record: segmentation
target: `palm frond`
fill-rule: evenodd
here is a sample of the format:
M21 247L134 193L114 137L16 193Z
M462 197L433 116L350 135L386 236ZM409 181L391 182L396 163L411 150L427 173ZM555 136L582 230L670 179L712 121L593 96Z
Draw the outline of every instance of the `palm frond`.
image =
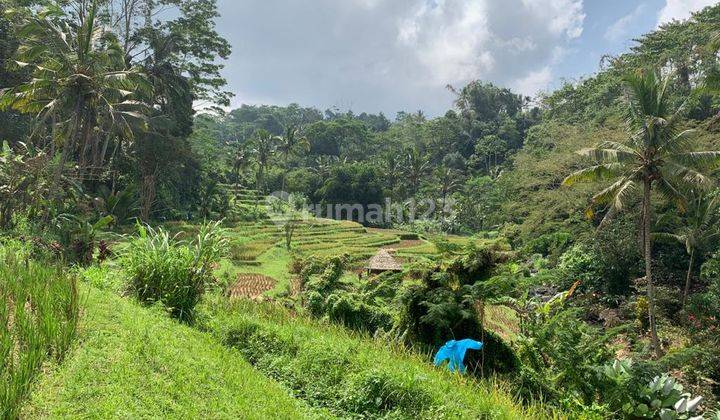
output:
M673 203L681 212L685 212L688 206L686 198L678 189L678 188L670 183L667 178L662 178L657 181L656 185L656 189L661 196L668 201Z
M615 148L587 148L576 152L582 156L588 157L597 162L615 163L618 162L633 162L638 160L638 156L634 151L630 152L623 150L619 150Z
M620 163L606 163L593 166L579 170L569 175L563 180L562 185L567 186L571 186L577 183L584 182L589 182L602 180L606 180L619 175L622 173L623 167Z
M720 167L720 151L700 151L696 152L687 152L674 154L668 158L679 165L688 166L705 170L711 170Z

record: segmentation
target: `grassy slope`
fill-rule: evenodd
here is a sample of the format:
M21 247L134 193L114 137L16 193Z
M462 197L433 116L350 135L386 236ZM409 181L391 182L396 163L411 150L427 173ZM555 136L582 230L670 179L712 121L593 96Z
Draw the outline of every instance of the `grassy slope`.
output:
M218 296L204 303L202 309L205 327L228 346L238 349L260 370L294 390L295 394L315 407L326 408L341 417L371 417L385 416L401 418L496 418L500 419L545 418L558 416L535 406L525 409L510 397L512 391L497 383L489 382L480 383L434 368L428 359L403 349L393 349L385 343L352 333L341 327L317 322L293 315L281 308L241 301L229 303Z
M29 418L50 417L118 418L157 417L194 418L205 416L216 418L290 418L315 417L313 412L300 402L291 398L286 390L258 373L236 352L219 345L208 335L179 324L152 310L141 307L131 301L87 286L85 312L81 325L79 344L68 356L62 365L55 367L36 384L34 392L22 415Z

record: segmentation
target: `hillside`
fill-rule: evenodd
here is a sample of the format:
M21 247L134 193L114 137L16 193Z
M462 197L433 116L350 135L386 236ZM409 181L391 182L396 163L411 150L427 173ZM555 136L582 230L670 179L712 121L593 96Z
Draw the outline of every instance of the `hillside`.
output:
M219 28L234 23L233 7L260 7L254 3L207 0L0 0L0 287L0 418L274 418L433 419L437 418L720 419L720 3L694 12L688 18L655 25L616 56L604 56L596 72L534 97L479 77L477 48L499 41L532 71L529 79L511 79L514 87L548 76L569 56L558 52L601 32L581 30L586 11L596 17L621 9L579 0L523 1L517 8L541 8L532 15L550 29L561 23L551 11L566 4L576 18L572 30L550 30L566 41L552 49L552 65L530 58L548 40L499 36L493 20L474 25L481 14L504 12L500 23L513 21L504 2L417 2L418 10L396 2L361 1L302 5L324 17L329 5L413 14L411 20L382 19L402 28L403 48L415 55L425 44L464 63L421 61L435 75L470 64L461 81L443 82L447 110L438 114L401 110L394 116L282 102L300 89L326 98L339 92L314 92L297 77L305 71L275 43L256 64L263 75L273 70L293 73L253 97L272 99L275 105L232 104L222 66L232 50ZM386 102L385 96L427 94L415 71L395 75L373 64L362 79L387 88L363 100ZM329 42L348 29L354 42L377 28L334 24L332 31L317 34ZM346 56L341 68L349 68L357 54L343 43L343 55L327 50L308 69ZM256 22L279 22L290 7L274 7L252 16ZM616 23L655 19L647 2ZM365 63L383 63L382 42L358 53ZM274 36L252 26L259 36L241 40L243 49L256 47ZM304 58L318 44L288 43ZM343 86L363 84L336 70ZM441 23L440 17L460 22L461 32ZM292 15L286 29L307 28ZM246 85L236 92L240 99L252 98ZM578 49L572 57L591 57L595 53ZM512 31L536 29L512 22ZM401 79L414 87L400 93Z
M86 284L81 287L83 310L77 342L61 364L50 366L37 383L22 412L23 417L96 417L113 418L165 416L229 418L315 418L352 417L362 414L423 418L434 418L438 412L451 417L486 417L507 419L544 417L549 415L540 409L527 411L515 403L501 383L467 381L430 368L422 358L401 349L393 349L368 337L350 335L340 328L295 317L278 308L240 302L234 305L221 296L209 297L202 309L203 326L190 328L169 319L156 308L144 308L113 293ZM97 285L110 286L117 271L89 272Z
M144 308L111 293L84 285L81 289L83 309L77 342L61 365L54 365L36 384L21 416L29 418L61 418L76 417L95 418L162 417L267 418L318 418L329 417L292 398L284 388L253 369L241 355L220 345L208 335L178 324L156 310Z

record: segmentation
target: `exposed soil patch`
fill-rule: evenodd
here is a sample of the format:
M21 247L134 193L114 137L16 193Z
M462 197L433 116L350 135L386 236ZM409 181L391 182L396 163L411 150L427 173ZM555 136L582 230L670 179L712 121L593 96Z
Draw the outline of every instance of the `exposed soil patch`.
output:
M237 283L230 288L230 297L234 299L239 298L255 299L260 297L265 293L273 289L277 283L276 280L271 277L260 274L246 274L242 273L238 275Z

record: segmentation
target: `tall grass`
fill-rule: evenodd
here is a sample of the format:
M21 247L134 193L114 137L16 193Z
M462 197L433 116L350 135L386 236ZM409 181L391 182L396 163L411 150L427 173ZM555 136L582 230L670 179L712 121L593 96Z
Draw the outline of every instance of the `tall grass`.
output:
M329 410L332 414L342 418L400 418L429 419L448 418L537 419L562 417L540 405L524 407L512 397L512 391L500 383L489 381L480 383L432 367L430 361L402 348L395 348L367 337L355 335L337 326L320 324L291 314L278 307L264 306L242 301L229 302L218 297L201 304L203 327L228 347L237 349L257 369L291 389L294 395L316 408Z
M227 248L227 241L218 221L201 226L195 238L190 241L182 241L161 228L155 229L148 226L138 226L139 236L131 241L120 262L129 276L129 290L143 303L152 304L158 302L166 306L173 317L185 322L191 322L194 317L194 310L212 279L213 265L217 263Z
M54 267L30 260L27 254L17 249L0 248L0 358L2 362L0 373L0 419L17 419L20 404L29 392L31 382L41 369L43 363L50 358L60 360L68 349L76 333L79 311L78 296L75 279L58 267Z

